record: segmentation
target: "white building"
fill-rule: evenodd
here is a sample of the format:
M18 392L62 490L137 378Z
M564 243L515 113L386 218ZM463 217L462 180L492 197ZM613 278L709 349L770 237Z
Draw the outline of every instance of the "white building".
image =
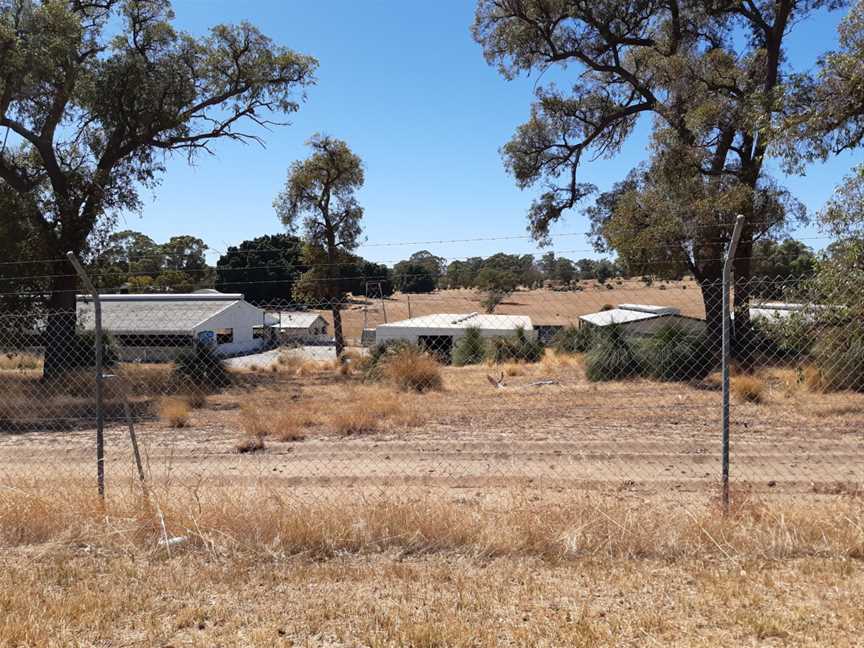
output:
M439 354L449 356L455 341L464 336L468 329L477 329L482 337L489 338L515 335L518 329L522 329L530 339L536 336L530 317L518 315L481 314L475 312L466 314L437 314L422 316L380 325L375 329L375 343L385 343L395 341L403 341L412 343Z
M180 351L193 347L196 343L213 346L219 355L233 355L256 351L264 345L264 341L253 336L254 329L274 321L264 311L244 301L242 294L226 294L213 291L187 294L121 294L101 296L103 330L111 336L123 361L164 361L173 359ZM90 296L78 296L78 324L82 329L92 331L95 325L93 301Z
M279 312L268 312L268 324L260 330L268 329L274 335L276 340L283 343L288 342L293 342L311 344L329 343L331 339L328 334L329 323L319 314L306 311L281 311Z
M665 326L673 324L684 328L696 334L704 332L705 328L705 320L681 315L679 309L661 306L637 304L619 304L616 308L585 315L579 317L580 326L601 327L617 324L621 326L627 334L638 336L649 336Z

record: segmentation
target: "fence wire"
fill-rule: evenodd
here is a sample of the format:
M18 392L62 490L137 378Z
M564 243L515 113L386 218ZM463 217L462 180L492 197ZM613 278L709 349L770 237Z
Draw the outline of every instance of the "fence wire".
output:
M518 488L528 496L552 499L581 491L619 497L706 502L718 498L721 471L720 286L687 280L670 282L616 279L493 295L466 288L376 299L355 296L323 301L248 303L239 296L207 292L190 295L109 295L102 298L104 357L105 480L107 496L140 491L142 476L150 492L181 487L201 499L226 490L241 501L264 492L298 500L413 493L445 493L454 498L490 497ZM825 290L813 282L792 279L735 283L731 427L731 481L733 493L792 496L859 493L864 479L864 331L861 294L856 288ZM0 487L61 494L96 491L94 330L94 299L80 296L73 311L28 310L0 315ZM138 444L141 471L135 459L133 439Z

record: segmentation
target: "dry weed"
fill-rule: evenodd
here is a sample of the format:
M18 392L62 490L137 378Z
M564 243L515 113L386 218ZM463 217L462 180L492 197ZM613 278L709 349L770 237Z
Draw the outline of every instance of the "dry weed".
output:
M266 449L266 445L262 436L254 435L249 435L242 439L237 443L236 448L237 452L242 454L262 451Z
M262 438L267 437L282 441L301 441L305 439L305 430L315 424L317 417L312 408L296 403L286 404L272 401L259 396L244 403L241 408L241 424L248 438Z
M732 377L730 386L732 392L740 401L757 404L763 402L765 393L765 385L764 381L756 376L743 374Z
M16 353L6 353L0 354L0 371L26 371L41 370L43 363L42 358L34 354L14 352Z
M440 391L443 387L443 382L440 364L427 354L416 349L407 347L385 360L383 372L386 378L400 389L407 391L414 391L422 393L428 391Z
M159 417L162 422L172 428L184 428L190 426L190 413L191 407L186 399L178 397L163 397L159 402Z

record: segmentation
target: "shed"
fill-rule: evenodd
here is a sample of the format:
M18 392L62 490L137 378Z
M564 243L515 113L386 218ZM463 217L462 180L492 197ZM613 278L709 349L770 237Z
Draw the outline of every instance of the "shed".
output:
M621 326L626 334L637 336L649 336L665 326L672 324L679 326L696 334L704 332L705 328L705 321L700 319L681 315L679 309L665 306L638 304L620 304L615 308L585 315L579 317L580 326L601 327L617 324Z
M385 343L393 341L406 341L420 346L445 358L449 358L454 342L465 335L468 329L477 329L483 337L489 338L515 335L518 329L522 329L531 338L536 336L530 317L519 315L482 314L475 312L466 314L432 314L380 325L375 329L375 343Z
M101 296L103 329L112 336L121 359L128 361L167 361L176 357L179 352L198 344L212 345L220 355L233 355L252 352L262 347L263 341L253 336L254 328L272 321L264 311L244 301L242 294L230 294L214 292L200 292L188 294L122 294ZM84 330L92 331L95 326L93 299L88 296L78 296L78 325Z
M277 340L281 342L316 343L323 343L331 341L328 335L328 322L319 314L307 311L280 311L268 313L269 322L261 329L268 329L275 335Z

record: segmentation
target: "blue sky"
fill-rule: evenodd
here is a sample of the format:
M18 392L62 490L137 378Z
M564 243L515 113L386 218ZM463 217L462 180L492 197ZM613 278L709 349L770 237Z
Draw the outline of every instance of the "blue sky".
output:
M211 261L229 245L263 234L283 231L270 205L284 182L289 163L308 155L303 143L314 132L324 132L346 140L366 163L366 184L359 197L365 209L364 229L367 243L358 250L367 258L391 264L424 247L449 259L488 255L498 251L528 254L539 250L528 238L424 245L382 245L402 242L527 236L525 214L533 193L519 191L504 170L498 151L528 115L535 79L506 81L487 65L469 31L475 4L470 0L439 0L433 3L332 0L313 2L297 0L174 0L178 27L200 35L215 23L253 22L277 42L319 59L318 85L309 89L306 101L288 126L266 134L267 148L230 142L217 143L215 156L201 156L191 169L182 158L170 161L161 186L146 198L142 214L126 216L121 226L142 231L160 242L176 234L197 234L211 246ZM839 180L861 157L860 152L810 167L806 176L789 179L786 184L812 211L821 207ZM805 69L836 42L836 25L842 14L825 14L797 28L789 42L791 63ZM585 165L580 178L607 189L644 157L649 127L646 121L617 157ZM552 249L572 257L593 256L584 235L586 220L574 211L555 230ZM797 233L816 248L826 243L812 227Z

